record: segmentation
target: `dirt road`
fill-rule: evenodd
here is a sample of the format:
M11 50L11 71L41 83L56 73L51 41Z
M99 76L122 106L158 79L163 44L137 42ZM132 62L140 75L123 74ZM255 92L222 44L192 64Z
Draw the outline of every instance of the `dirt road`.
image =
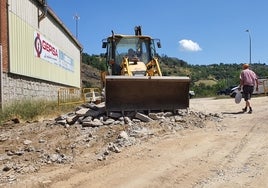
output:
M86 151L82 152L73 163L63 165L45 166L35 173L28 174L20 176L20 181L4 186L11 187L27 187L80 188L88 187L97 188L134 188L181 187L185 188L190 187L225 187L237 188L244 187L268 187L268 117L267 113L268 109L268 97L257 97L252 99L253 110L253 114L241 113L241 110L244 105L243 101L239 104L235 104L233 98L215 100L211 98L199 99L190 99L190 108L199 111L203 111L207 113L221 113L223 117L222 121L208 121L205 127L201 128L195 127L161 135L157 137L153 137L138 144L125 148L122 152L113 154L108 160L91 162L91 153Z

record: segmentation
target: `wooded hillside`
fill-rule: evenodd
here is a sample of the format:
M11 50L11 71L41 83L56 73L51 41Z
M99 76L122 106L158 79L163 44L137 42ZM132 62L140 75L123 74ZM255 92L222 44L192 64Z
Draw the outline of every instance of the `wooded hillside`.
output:
M222 64L224 63L205 65L191 65L184 61L176 58L163 55L159 57L160 61L160 65L164 76L191 76L191 84L190 89L195 91L197 97L214 96L216 95L217 91L227 88L233 85L239 85L239 76L241 69L243 63L239 64ZM89 55L83 52L82 57L83 66L81 70L83 85L83 87L93 87L100 86L100 71L105 69L105 58L100 55ZM250 66L251 69L255 71L259 78L268 78L268 66L264 63L252 63Z

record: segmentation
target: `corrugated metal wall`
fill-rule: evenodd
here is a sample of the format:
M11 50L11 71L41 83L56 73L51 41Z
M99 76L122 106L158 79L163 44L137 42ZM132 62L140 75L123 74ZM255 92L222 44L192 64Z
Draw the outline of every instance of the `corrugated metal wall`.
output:
M38 26L38 8L29 0L9 0L9 32L10 54L10 72L17 74L54 82L75 87L80 87L80 50L64 32L59 28L59 24L55 23L53 19L49 16L42 20ZM69 70L64 67L60 66L56 63L51 63L48 59L37 57L35 50L35 37L36 33L41 36L47 41L57 48L58 51L61 51L65 58L71 60L73 66Z

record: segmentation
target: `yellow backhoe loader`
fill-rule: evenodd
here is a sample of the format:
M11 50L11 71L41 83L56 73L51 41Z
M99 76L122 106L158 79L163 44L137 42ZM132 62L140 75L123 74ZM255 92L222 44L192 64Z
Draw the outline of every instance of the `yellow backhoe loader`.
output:
M140 26L135 26L135 35L127 35L115 34L112 30L112 35L102 41L102 47L106 48L107 70L106 75L102 74L102 80L105 92L105 100L107 112L114 111L119 111L123 112L128 111L137 111L142 110L153 111L157 110L166 111L171 111L175 112L179 109L183 109L189 107L189 92L190 78L185 76L162 76L161 70L155 49L155 45L160 48L161 46L159 39L153 39L149 36L142 35Z

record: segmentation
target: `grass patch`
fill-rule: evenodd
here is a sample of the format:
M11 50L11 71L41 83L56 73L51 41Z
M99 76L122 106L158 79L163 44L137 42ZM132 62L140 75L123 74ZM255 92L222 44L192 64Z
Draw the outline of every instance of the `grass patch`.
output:
M17 118L21 121L31 121L38 120L44 118L48 118L55 117L74 109L74 105L72 105L60 106L59 108L57 102L47 101L35 101L25 100L23 101L17 101L5 107L4 108L1 112L0 117L0 126L4 122L8 121L12 119Z

